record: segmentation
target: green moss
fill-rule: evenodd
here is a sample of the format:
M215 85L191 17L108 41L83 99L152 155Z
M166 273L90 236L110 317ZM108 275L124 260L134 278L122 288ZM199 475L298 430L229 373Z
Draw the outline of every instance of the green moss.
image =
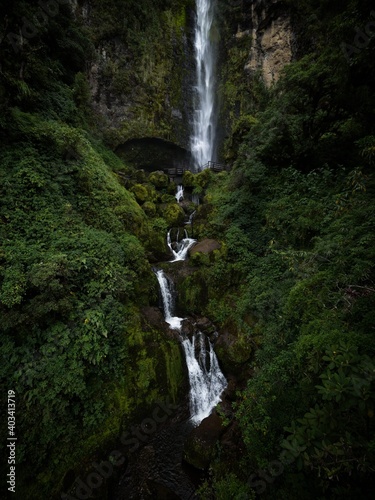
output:
M196 252L190 257L191 265L197 266L208 265L210 264L210 254L200 252Z
M176 200L174 194L163 194L161 197L161 202L164 203L174 203ZM176 189L172 190L175 191L175 190Z
M204 274L200 269L176 284L179 297L179 307L187 314L198 314L203 313L208 301L208 290Z
M170 227L179 226L183 224L185 215L183 209L175 202L173 203L169 203L161 206L161 213L163 217L166 221L169 228Z
M135 184L131 189L131 192L134 193L135 196L138 202L143 203L148 199L149 195L147 188L143 185L139 184Z
M149 201L146 201L143 205L142 207L148 217L154 217L156 214L156 206L153 202Z
M182 181L184 186L189 188L194 187L194 175L191 171L187 170L186 169L183 175L183 181Z
M164 172L160 171L155 171L150 174L148 179L150 183L154 185L157 188L164 188L168 186L169 182L169 178Z
M140 358L137 362L137 386L138 390L144 391L148 390L152 382L156 380L155 368L154 363L154 358L148 357L145 350L140 352Z
M181 350L179 345L175 342L169 342L167 343L163 343L161 346L164 356L164 362L166 370L166 377L168 392L172 400L176 401L180 389L184 380L184 361L181 355Z
M206 441L201 440L197 437L192 438L194 439L190 439L185 447L184 457L187 462L197 468L203 470L207 468L209 464L214 453L213 445L208 446Z

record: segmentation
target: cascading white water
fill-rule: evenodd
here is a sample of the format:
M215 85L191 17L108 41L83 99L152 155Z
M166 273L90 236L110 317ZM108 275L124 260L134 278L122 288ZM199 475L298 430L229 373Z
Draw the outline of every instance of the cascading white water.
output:
M198 425L204 418L208 417L215 406L219 403L221 395L227 384L226 380L220 369L213 347L209 340L198 330L191 339L181 337L182 345L184 350L189 377L190 387L190 406L191 420L194 425ZM167 279L162 269L158 270L156 274L159 284L161 292L165 319L172 329L181 330L181 324L183 319L173 315L174 311L174 305L173 296ZM209 348L207 353L207 343Z
M177 238L176 247L177 251L175 251L172 245L171 236L171 230L169 230L167 236L167 242L168 246L172 253L174 258L171 262L182 261L186 259L188 251L196 241L195 239L189 238L186 230L184 230L184 238L179 241L178 240L179 231L177 234Z
M177 202L179 203L184 197L184 192L183 185L178 185L175 197Z
M156 273L162 297L165 320L173 330L174 329L180 330L183 319L175 316L173 316L174 304L173 297L169 285L167 278L162 270L158 270Z
M196 0L195 52L196 66L196 81L195 108L193 120L193 134L191 138L191 150L194 162L194 166L195 170L200 170L208 161L215 160L215 150L214 152L216 123L215 122L215 100L214 96L215 84L214 72L216 63L215 52L212 40L212 35L211 31L214 15L215 0Z
M199 331L191 339L187 338L182 341L188 369L190 385L190 409L192 422L197 425L204 419L210 415L212 410L220 401L220 397L227 385L227 381L221 371L211 342ZM209 346L208 353L207 351L206 342Z
M186 224L184 225L192 225L194 217L196 213L196 210L194 210L190 215L188 221L184 223Z

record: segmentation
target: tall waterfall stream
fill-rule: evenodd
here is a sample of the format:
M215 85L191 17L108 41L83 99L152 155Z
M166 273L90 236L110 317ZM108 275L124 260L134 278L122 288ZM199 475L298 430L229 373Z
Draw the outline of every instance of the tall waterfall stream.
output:
M196 14L195 37L194 41L195 49L196 77L195 98L196 98L194 115L193 120L193 133L191 139L191 150L194 161L194 168L198 170L209 161L215 160L215 133L216 129L215 116L215 76L216 56L212 39L212 31L214 16L215 4L215 0L196 0Z
M175 299L173 291L173 283L161 269L155 269L163 304L164 317L170 328L178 334L185 357L189 381L189 417L186 416L187 407L182 411L183 417L177 416L152 436L147 443L134 455L120 481L115 496L115 500L162 498L189 500L196 499L194 480L191 471L185 470L184 459L184 446L193 429L211 414L216 405L220 402L221 396L227 385L227 381L221 371L211 341L197 328L188 335L184 335L182 326L185 319L175 316ZM215 53L212 32L216 0L196 0L196 20L194 34L196 77L193 128L190 144L195 170L199 170L208 162L215 159L216 114L215 109ZM167 235L167 243L172 256L171 263L186 260L189 250L196 241L190 238L185 228L181 233L177 232L176 241L172 242L171 229ZM182 185L178 185L175 197L179 204L184 198L184 190ZM198 205L200 196L192 195L192 201ZM186 224L192 228L194 211Z

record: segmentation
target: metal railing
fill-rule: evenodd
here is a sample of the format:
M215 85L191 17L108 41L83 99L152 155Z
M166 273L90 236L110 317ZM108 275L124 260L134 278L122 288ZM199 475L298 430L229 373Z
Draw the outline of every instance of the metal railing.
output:
M201 167L200 171L204 170L205 169L209 169L213 171L214 172L229 171L231 169L228 166L217 162L212 161L208 161L206 164ZM163 169L163 170L168 176L173 178L174 177L183 176L183 175L185 171L189 171L189 169L180 167L174 167L176 168L171 168Z

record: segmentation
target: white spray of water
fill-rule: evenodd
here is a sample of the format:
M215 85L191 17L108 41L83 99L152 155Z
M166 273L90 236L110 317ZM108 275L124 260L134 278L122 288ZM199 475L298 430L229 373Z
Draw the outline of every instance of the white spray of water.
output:
M190 387L190 411L192 423L197 426L202 420L210 415L213 409L220 401L220 397L227 384L226 380L220 369L213 347L209 340L198 330L191 339L181 337L182 344L185 354L189 377ZM157 270L156 274L159 284L161 292L165 319L172 329L181 330L181 326L183 319L174 315L174 301L169 282L162 270Z
M195 171L201 169L208 161L215 160L215 152L214 150L216 125L215 120L215 100L214 96L215 86L214 72L216 64L215 52L211 38L211 31L214 15L214 8L215 0L196 0L195 52L196 66L196 96L195 110L193 120L193 134L191 138L191 150L194 162Z
M189 238L186 230L184 230L184 238L178 241L179 234L179 230L177 234L176 250L173 249L171 238L171 230L169 230L167 236L167 242L168 246L174 257L171 262L182 261L186 259L189 250L196 241L195 239Z
M174 303L173 298L168 281L163 271L164 270L158 270L156 273L162 297L164 313L165 321L169 324L172 329L180 330L183 319L173 315Z
M176 196L175 194L176 201L179 203L182 199L183 201L184 196L184 192L183 185L178 185L177 187Z
M191 339L187 338L182 341L187 364L190 384L190 407L191 419L194 424L199 425L200 422L211 414L212 410L220 401L220 397L227 385L227 381L221 371L212 344L202 333L198 331Z

